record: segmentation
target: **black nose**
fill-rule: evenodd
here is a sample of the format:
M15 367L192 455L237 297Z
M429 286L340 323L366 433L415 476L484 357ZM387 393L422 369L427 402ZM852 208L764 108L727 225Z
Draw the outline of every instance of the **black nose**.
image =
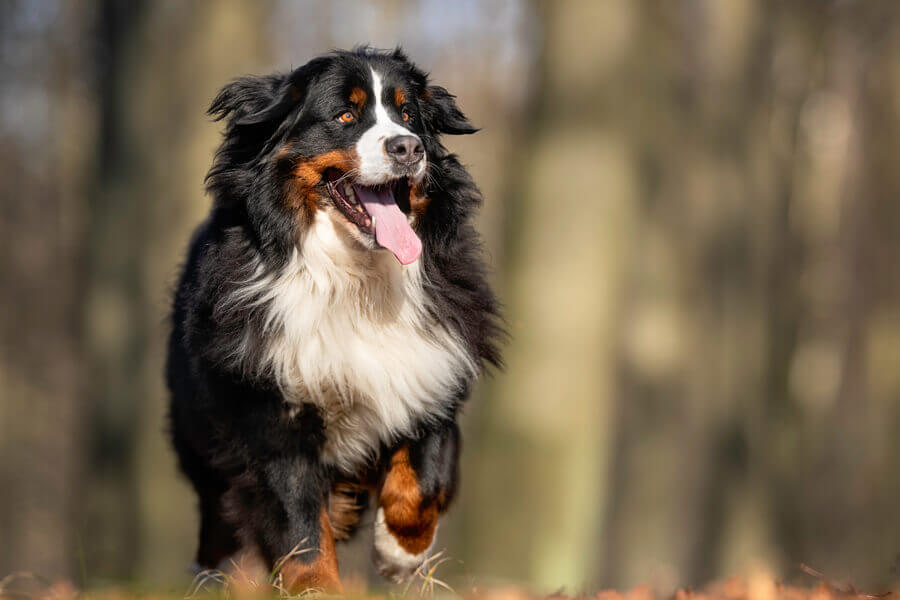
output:
M412 164L422 159L424 152L423 146L419 138L409 135L400 135L388 139L385 143L385 150L393 159L403 164Z

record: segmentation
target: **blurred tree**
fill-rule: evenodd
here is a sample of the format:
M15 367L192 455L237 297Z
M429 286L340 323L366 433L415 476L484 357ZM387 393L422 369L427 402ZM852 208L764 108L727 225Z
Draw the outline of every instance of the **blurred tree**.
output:
M889 581L898 524L886 507L899 501L897 443L889 432L898 424L898 332L896 312L898 272L887 256L897 255L897 170L887 167L900 116L897 109L899 15L894 4L715 1L593 3L572 1L537 3L543 18L543 49L533 113L526 121L520 167L511 171L507 293L513 333L508 372L496 384L478 453L477 512L471 517L469 568L477 574L535 581L546 588L580 584L627 586L649 580L662 586L701 582L759 561L790 576L802 561L863 584Z
M59 7L50 2L11 2L0 5L0 107L0 177L4 183L0 205L0 237L5 245L0 257L0 286L4 304L0 314L0 514L0 573L24 569L52 577L72 575L79 543L74 518L85 472L83 391L84 387L81 318L83 285L78 277L85 246L83 210L92 157L83 150L94 142L93 112L85 100L84 80L92 75L79 43L89 34L82 1Z
M198 119L219 87L235 76L258 68L266 53L264 6L238 1L192 4L169 2L148 4L108 0L100 3L97 54L101 114L98 171L90 208L87 318L91 368L92 440L90 491L85 497L87 569L91 576L157 577L187 570L194 544L192 504L186 486L174 477L175 462L163 433L166 398L161 375L170 289L186 239L207 208L201 182L216 143L217 125Z
M513 341L507 350L508 370L490 389L491 405L483 410L487 422L471 455L468 485L475 490L469 519L467 569L481 576L534 581L547 587L583 581L597 557L594 533L603 514L611 416L613 405L615 319L621 299L623 259L636 198L636 167L628 140L604 127L609 115L603 111L603 88L627 41L629 2L549 2L537 4L543 25L543 49L532 110L522 121L522 150L511 170L507 206L509 241L506 292Z

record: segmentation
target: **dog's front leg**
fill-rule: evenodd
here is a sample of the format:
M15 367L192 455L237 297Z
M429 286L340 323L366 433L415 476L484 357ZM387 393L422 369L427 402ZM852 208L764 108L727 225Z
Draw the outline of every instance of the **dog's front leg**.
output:
M445 511L455 492L458 474L459 432L456 422L448 422L430 431L421 438L401 445L391 456L387 472L379 491L375 526L374 559L376 567L383 576L395 582L407 580L426 559L434 541L439 515Z
M315 461L303 456L281 456L267 461L258 474L257 485L247 488L243 494L244 514L249 519L238 526L255 541L269 566L275 569L277 577L287 592L296 593L308 590L341 591L333 534L328 515L326 501L330 483L326 475Z
M269 569L276 570L281 583L288 592L295 593L310 589L341 591L332 529L327 512L327 501L332 485L332 474L319 460L323 440L321 420L316 409L306 406L298 413L287 410L279 397L244 388L241 402L234 404L223 429L222 440L229 440L220 453L229 459L233 476L223 502L228 519L236 529L244 547L258 550Z

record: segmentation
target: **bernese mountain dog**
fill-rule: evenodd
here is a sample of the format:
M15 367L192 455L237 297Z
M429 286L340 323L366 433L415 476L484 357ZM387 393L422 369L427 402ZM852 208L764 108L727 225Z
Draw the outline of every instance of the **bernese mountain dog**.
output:
M428 556L438 524L457 488L460 435L456 416L481 371L500 362L498 342L504 334L496 300L488 285L473 216L482 198L461 162L441 144L440 135L476 132L446 89L436 85L398 49L386 52L365 47L323 55L288 73L238 78L219 91L208 112L225 123L224 136L206 180L213 208L193 236L175 294L167 366L172 437L181 467L198 494L201 519L196 563L201 568L217 568L238 554L253 553L270 569L277 568L287 590L341 590L334 541L348 538L372 499L375 505L373 561L381 574L397 582L410 577Z

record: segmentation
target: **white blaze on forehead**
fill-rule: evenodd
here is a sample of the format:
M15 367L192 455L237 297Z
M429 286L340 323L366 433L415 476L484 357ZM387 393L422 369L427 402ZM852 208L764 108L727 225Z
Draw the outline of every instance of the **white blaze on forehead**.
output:
M383 102L383 91L381 78L377 72L372 70L375 122L373 126L363 133L356 145L356 150L359 157L359 174L356 179L361 185L376 185L390 180L395 177L391 170L391 163L384 146L386 140L399 135L411 135L418 138L416 134L391 118ZM424 172L424 160L420 171Z

